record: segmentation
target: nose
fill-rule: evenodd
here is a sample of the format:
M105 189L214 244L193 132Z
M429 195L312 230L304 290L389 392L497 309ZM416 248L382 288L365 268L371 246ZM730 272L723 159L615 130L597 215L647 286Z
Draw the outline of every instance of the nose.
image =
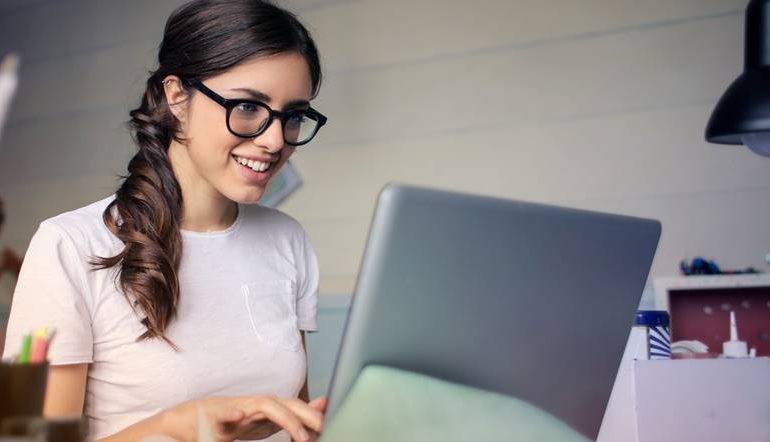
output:
M253 142L257 145L266 149L272 153L278 153L285 145L282 125L279 118L273 118L263 133L253 139Z

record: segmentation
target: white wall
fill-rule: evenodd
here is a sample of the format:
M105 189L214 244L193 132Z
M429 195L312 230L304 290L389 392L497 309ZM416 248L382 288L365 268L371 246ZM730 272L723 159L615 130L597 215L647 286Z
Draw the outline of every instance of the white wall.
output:
M755 156L746 149L708 145L702 140L705 123L719 95L741 71L743 13L747 0L478 0L471 2L460 0L294 0L284 3L297 11L313 32L322 53L326 78L316 106L331 119L313 145L295 155L294 163L307 184L281 207L306 225L320 257L323 293L351 292L377 192L389 180L657 218L663 222L664 232L652 275L676 275L678 260L698 254L714 258L724 267L764 266L764 255L770 251L770 160ZM103 197L112 191L134 148L122 125L130 108L137 103L147 70L151 68L167 14L182 1L54 0L0 0L0 54L13 48L23 56L22 85L0 148L0 192L10 213L5 239L22 250L41 219Z

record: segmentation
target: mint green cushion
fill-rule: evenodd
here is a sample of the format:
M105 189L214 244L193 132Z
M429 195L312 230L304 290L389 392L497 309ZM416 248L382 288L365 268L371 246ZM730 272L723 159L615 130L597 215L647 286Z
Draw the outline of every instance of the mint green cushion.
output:
M320 442L438 441L442 442L523 441L553 442L589 440L561 421L539 408L518 399L496 393L448 382L420 374L379 366L369 366L362 371L348 396L332 422L328 423Z

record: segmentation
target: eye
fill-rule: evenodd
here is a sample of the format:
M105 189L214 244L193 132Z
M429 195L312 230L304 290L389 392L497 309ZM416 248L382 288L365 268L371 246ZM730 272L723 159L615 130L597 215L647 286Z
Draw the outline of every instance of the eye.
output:
M235 106L234 110L242 114L255 114L260 111L260 106L254 103L248 102L243 102Z
M290 113L286 121L286 123L290 124L294 124L297 125L302 123L306 119L306 115L305 111L296 111L291 113Z

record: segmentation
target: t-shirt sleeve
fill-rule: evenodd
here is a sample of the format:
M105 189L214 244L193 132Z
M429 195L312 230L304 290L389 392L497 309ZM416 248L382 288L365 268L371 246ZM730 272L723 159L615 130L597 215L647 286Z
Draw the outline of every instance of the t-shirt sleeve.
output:
M317 321L319 277L319 269L316 255L307 235L303 230L301 237L301 243L299 248L298 265L298 288L297 307L298 325L301 330L313 332L318 330Z
M55 365L64 364L89 363L93 361L93 338L89 305L86 301L89 295L85 271L85 265L88 258L77 253L73 240L60 227L48 221L40 224L27 249L14 293L3 355L4 360L19 354L23 334L28 333L39 327L55 328L55 335L50 346L48 356L49 362Z

